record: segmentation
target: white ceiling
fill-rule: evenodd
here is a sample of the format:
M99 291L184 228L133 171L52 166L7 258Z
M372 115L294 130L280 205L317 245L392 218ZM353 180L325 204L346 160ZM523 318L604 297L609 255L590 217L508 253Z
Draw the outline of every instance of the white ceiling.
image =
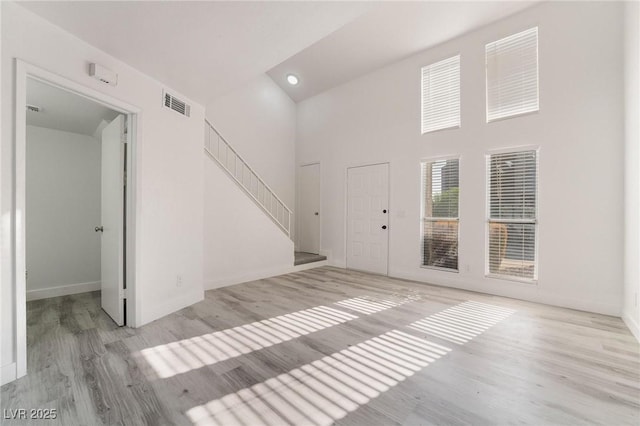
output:
M529 7L540 0L518 1L349 1L205 1L201 2L181 1L166 2L146 1L100 1L76 2L54 1L22 2L21 5L88 42L161 81L192 99L204 104L239 87L265 72L295 101L299 101L391 63ZM300 85L293 87L285 82L287 73L299 75Z
M234 89L263 73L354 19L373 7L373 2L322 2L318 1L270 2L168 2L126 1L72 2L44 1L40 2L22 2L21 5L93 45L168 85L192 99L204 104L218 96Z
M480 27L531 6L539 1L474 1L468 2L424 1L420 2L385 2L326 37L271 69L268 74L294 101L300 101L362 75ZM286 76L290 73L297 75L301 81L296 87L286 83Z
M103 120L110 121L118 115L118 113L97 103L73 93L61 89L32 79L27 79L27 104L40 107L41 111L36 113L27 110L27 124L47 128L92 136Z

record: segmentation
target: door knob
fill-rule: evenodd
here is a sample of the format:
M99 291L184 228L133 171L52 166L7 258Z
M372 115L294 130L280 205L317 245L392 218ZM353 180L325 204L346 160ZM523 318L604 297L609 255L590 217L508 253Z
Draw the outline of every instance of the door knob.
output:
M318 216L319 214L319 212L315 212L314 215Z
M387 228L386 224L385 226L384 224L382 227L383 230L386 230Z
M387 210L385 209L383 209L383 213L386 214L387 212Z
M95 232L102 232L104 231L103 226L97 226L93 229L95 229Z

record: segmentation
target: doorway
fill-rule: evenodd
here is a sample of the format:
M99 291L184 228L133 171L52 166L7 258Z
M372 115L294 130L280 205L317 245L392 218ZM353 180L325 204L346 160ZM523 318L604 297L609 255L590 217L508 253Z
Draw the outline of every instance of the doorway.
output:
M347 268L375 273L384 275L388 275L389 207L389 163L384 163L347 168L347 239L346 244L347 254L346 258Z
M316 254L320 254L320 177L321 179L319 162L300 166L299 175L299 202L298 209L299 213L298 218L298 250L302 252Z
M16 59L16 149L14 230L16 285L16 377L27 374L26 300L85 294L99 295L102 309L118 325L136 325L135 294L135 144L137 108L22 61Z
M99 291L102 307L118 326L124 325L125 307L121 289L125 288L123 253L124 241L124 165L126 116L89 99L28 77L26 96L26 207L25 212L26 248L26 279L27 301Z

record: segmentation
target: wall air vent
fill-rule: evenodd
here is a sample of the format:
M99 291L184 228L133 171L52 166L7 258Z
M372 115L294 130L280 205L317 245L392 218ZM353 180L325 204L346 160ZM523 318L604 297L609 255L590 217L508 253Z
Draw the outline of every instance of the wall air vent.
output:
M190 105L181 100L177 98L165 91L164 94L164 106L177 112L187 117L190 117Z

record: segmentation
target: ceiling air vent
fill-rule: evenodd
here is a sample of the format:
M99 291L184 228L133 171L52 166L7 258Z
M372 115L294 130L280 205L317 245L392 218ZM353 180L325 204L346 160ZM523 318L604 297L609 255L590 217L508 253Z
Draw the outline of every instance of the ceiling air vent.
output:
M168 93L165 90L164 95L164 106L177 112L187 117L190 117L190 105Z

